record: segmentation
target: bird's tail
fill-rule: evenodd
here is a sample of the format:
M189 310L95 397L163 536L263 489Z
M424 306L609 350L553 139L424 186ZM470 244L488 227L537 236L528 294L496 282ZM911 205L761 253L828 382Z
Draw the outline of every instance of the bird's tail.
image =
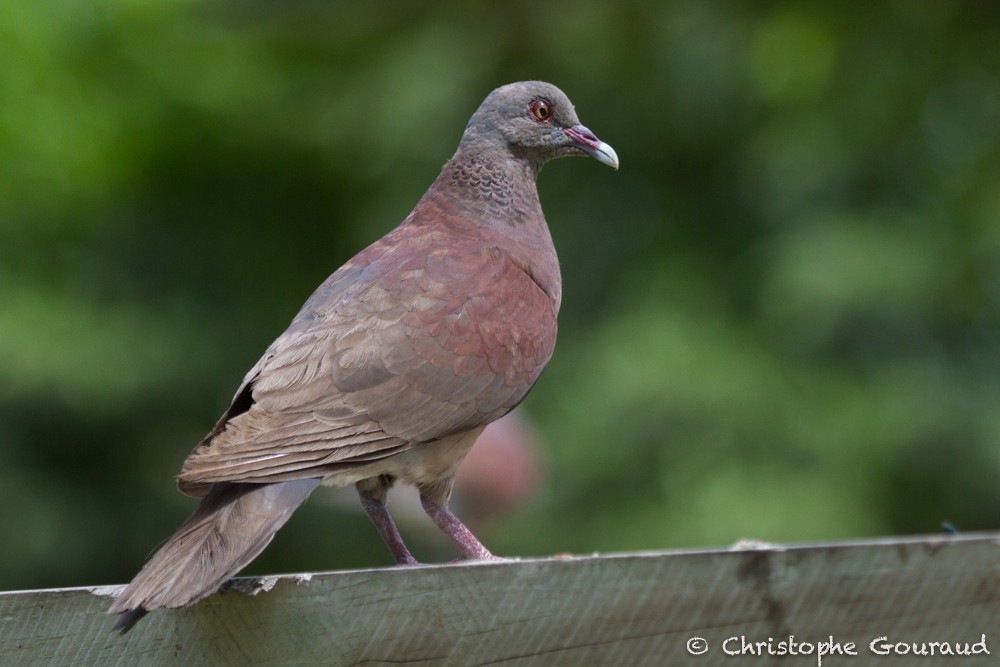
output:
M302 504L319 483L320 479L305 479L267 484L246 484L218 483L213 486L195 510L168 541L161 547L113 603L108 613L120 615L114 627L124 634L150 610L184 606L211 594L252 560L264 549L297 507Z

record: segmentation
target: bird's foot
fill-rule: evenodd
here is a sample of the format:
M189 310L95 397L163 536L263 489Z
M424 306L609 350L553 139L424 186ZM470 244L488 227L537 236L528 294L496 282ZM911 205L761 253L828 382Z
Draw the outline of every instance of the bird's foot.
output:
M491 562L506 562L512 560L512 559L494 555L492 553L488 553L488 555L476 557L463 556L447 562L447 564L458 564L478 561Z
M426 513L451 539L463 554L465 560L502 560L493 555L451 511L444 505L438 504L421 494L421 503Z
M395 567L409 567L422 565L422 563L417 560L407 551L405 555L401 558L395 557Z
M406 546L391 516L388 511L384 500L367 490L358 489L362 506L370 518L389 549L395 561L396 566L413 566L421 564L412 555Z

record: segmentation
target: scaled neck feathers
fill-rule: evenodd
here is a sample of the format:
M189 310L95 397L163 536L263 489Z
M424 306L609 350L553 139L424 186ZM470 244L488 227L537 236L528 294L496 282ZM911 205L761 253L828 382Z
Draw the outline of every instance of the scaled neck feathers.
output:
M540 205L535 179L539 169L534 163L514 157L509 152L495 149L479 150L463 145L443 168L441 173L425 194L405 224L418 225L440 225L450 228L452 232L481 239L484 245L494 244L512 257L550 297L557 312L561 298L561 283L557 255Z
M545 224L537 193L536 179L540 165L530 160L516 157L508 151L493 147L485 148L463 145L442 170L440 175L428 193L439 192L447 201L448 205L454 206L456 212L488 225L500 223L517 226L523 224L532 225Z

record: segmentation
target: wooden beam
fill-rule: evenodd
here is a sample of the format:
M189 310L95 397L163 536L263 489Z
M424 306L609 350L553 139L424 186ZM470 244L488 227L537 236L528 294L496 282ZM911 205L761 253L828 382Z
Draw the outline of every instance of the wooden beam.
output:
M111 631L113 619L104 613L118 587L76 588L0 593L0 657L5 665L319 665L803 665L825 664L849 666L897 664L963 666L1000 662L1000 533L954 537L889 538L849 543L784 546L746 544L732 549L619 554L237 579L228 590L187 609L154 611L123 637ZM965 657L939 654L945 650L978 649L984 634L987 654ZM938 655L913 658L913 643ZM880 656L886 645L891 655L910 647L908 657Z

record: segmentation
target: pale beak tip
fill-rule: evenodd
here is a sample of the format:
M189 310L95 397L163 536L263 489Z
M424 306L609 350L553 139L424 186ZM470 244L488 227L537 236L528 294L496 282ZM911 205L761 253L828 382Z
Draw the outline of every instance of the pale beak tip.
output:
M593 153L593 157L603 164L611 167L618 171L620 163L616 152L608 143L600 142Z

